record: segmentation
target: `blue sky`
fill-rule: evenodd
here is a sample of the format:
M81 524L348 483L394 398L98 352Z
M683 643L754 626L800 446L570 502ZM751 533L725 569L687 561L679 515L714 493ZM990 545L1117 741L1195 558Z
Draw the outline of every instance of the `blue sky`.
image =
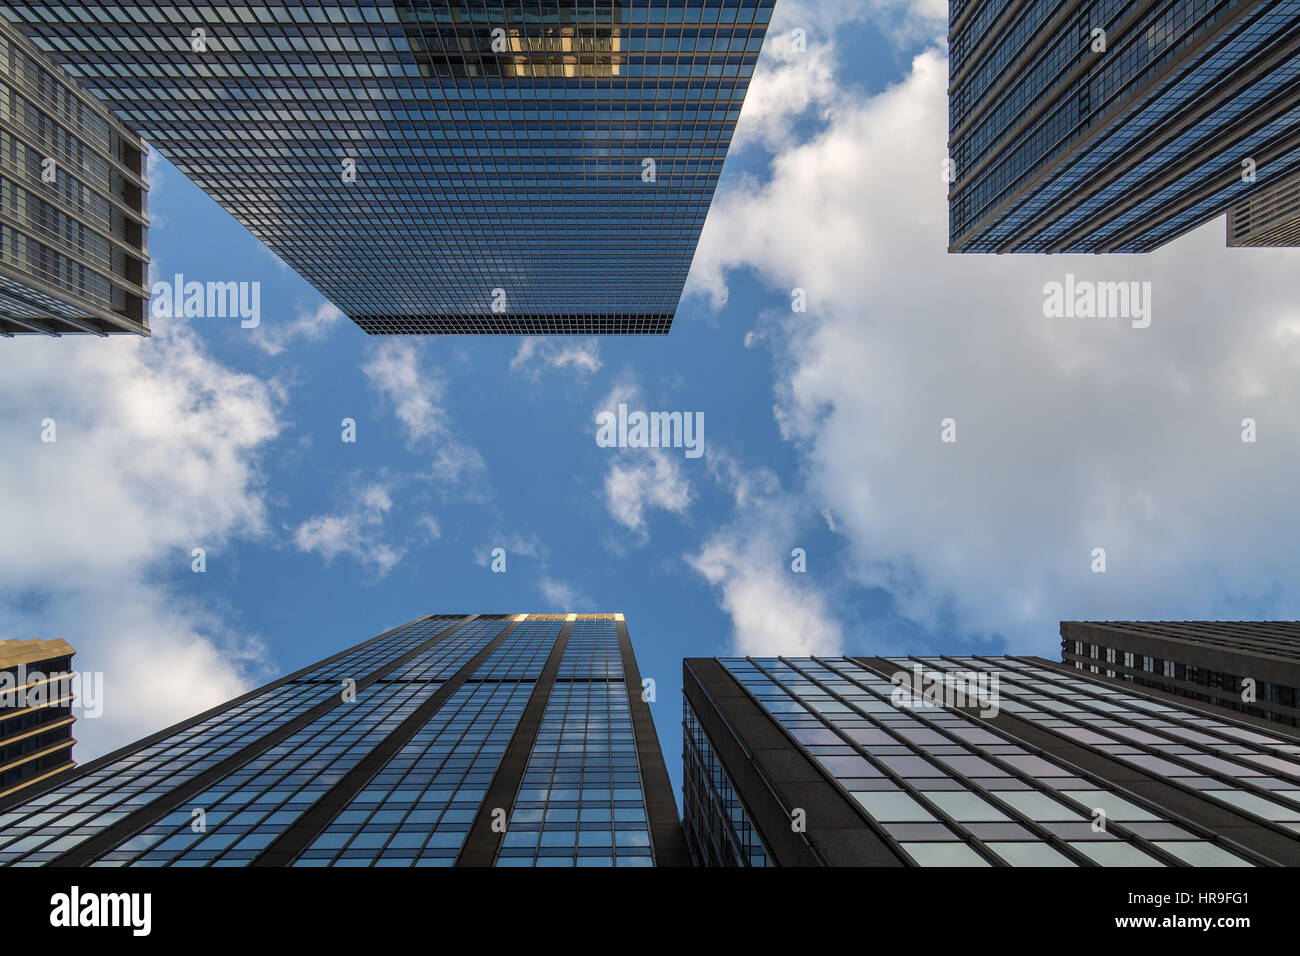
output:
M252 331L229 319L156 319L151 340L17 340L4 345L0 554L0 635L65 638L79 649L78 666L106 673L105 716L77 724L80 761L410 619L432 612L623 611L644 673L658 682L654 718L678 789L681 658L739 653L1058 653L1061 618L1297 617L1291 499L1299 442L1300 316L1294 298L1295 252L1225 250L1219 221L1148 257L951 257L946 254L943 10L933 3L781 2L672 333L664 338L368 338L164 160L154 162L149 245L156 278L260 282L262 326ZM1156 295L1152 328L1043 318L1042 283L1066 274L1151 281ZM594 415L622 400L631 408L704 413L705 454L598 447ZM1242 444L1239 420L1259 418L1261 441ZM39 443L39 421L59 421L58 444ZM959 442L940 444L940 419L956 418ZM1107 548L1108 572L1090 570L1092 548ZM807 291L808 312L791 312L792 288ZM488 569L495 547L507 551L506 573ZM807 573L790 570L794 547L806 549ZM357 421L357 442L341 441L342 419ZM206 572L190 570L194 547L206 549ZM807 30L807 50L790 47L791 29Z

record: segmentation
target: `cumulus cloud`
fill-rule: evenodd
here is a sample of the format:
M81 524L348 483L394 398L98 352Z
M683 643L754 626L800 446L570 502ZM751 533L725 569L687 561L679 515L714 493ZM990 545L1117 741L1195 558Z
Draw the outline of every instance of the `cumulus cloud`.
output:
M568 612L577 611L590 606L591 602L569 583L544 575L539 579L538 586L544 598L555 610Z
M434 455L431 470L435 477L453 483L484 468L484 463L477 450L458 442L444 408L445 382L437 369L424 364L415 345L407 341L389 339L370 349L363 371L371 387L387 399L404 427L410 444L430 448Z
M580 378L585 378L600 369L602 365L598 340L594 338L576 341L548 336L529 336L523 338L516 354L510 364L511 371L524 370L530 379L538 380L545 369L570 369Z
M329 302L324 302L314 309L303 311L287 322L265 316L252 333L252 342L269 356L279 356L296 340L322 341L347 317Z
M402 558L405 549L389 543L383 537L385 515L393 508L389 488L373 483L350 496L352 504L339 512L315 516L302 523L294 532L294 542L299 551L320 553L327 565L340 554L346 554L383 576L389 572ZM423 525L434 538L439 534L435 523Z
M791 121L814 105L827 102L835 92L833 44L815 37L807 37L805 28L799 27L780 33L769 30L765 44L763 69L756 71L749 86L732 141L732 149L742 148L755 139L770 148L786 145L793 134ZM795 29L803 30L803 34L794 33Z
M839 96L821 131L774 157L766 180L744 182L718 195L697 250L689 291L721 307L732 270L752 270L773 292L774 309L763 330L777 361L776 411L783 433L804 454L808 505L827 512L848 543L858 583L889 589L900 614L936 629L950 612L965 634L1001 633L1012 649L1055 655L1061 618L1298 616L1294 567L1300 552L1290 521L1300 454L1300 312L1294 294L1295 250L1226 250L1221 219L1148 256L948 256L946 186L940 171L945 152L947 63L941 48L918 55L902 82L872 97ZM1084 279L1152 282L1153 324L1134 330L1127 319L1045 319L1043 286L1069 273ZM706 548L699 563L725 579L732 551ZM806 289L808 312L790 313L789 290ZM737 595L729 605L738 623L757 613ZM1259 421L1258 443L1241 442L1241 421ZM1092 548L1107 549L1107 573L1091 572ZM940 442L940 422L956 419L957 443ZM748 599L760 605L766 594L754 588Z
M607 508L614 518L630 530L641 533L646 531L645 513L648 508L657 508L676 513L683 513L692 500L689 486L682 473L680 461L663 449L635 449L641 460L615 461L609 467L604 484Z
M506 552L507 559L517 556L535 558L544 556L544 547L540 539L534 533L498 532L491 536L488 542L475 548L473 554L475 563L483 567L489 567L493 559L492 552L499 547Z
M0 442L5 462L0 477L0 630L6 638L62 637L77 649L77 668L105 673L105 715L77 723L79 761L230 698L266 672L266 654L256 637L240 634L197 601L172 592L165 584L169 572L189 570L192 548L204 547L210 570L234 539L263 535L267 520L259 456L280 428L275 393L263 382L214 362L190 330L166 323L150 339L18 338L6 344L6 373L0 377Z
M681 451L661 448L610 448L601 450L612 456L603 484L607 512L618 522L637 535L641 544L648 541L647 510L658 509L679 514L685 513L694 496L683 469ZM634 383L618 383L593 412L593 422L600 413L617 409L620 404L626 404L630 411L645 410L640 390Z
M836 655L843 649L843 632L823 589L792 569L792 543L796 538L801 501L783 492L775 476L764 468L747 471L729 457L714 455L713 474L734 496L735 514L731 522L711 535L697 552L686 557L687 563L718 591L721 606L733 620L732 651L738 655Z
M837 40L849 26L867 24L881 31L898 47L906 47L919 42L928 42L946 32L948 0L782 0L776 5L769 28L769 36L778 38L797 28ZM770 69L772 64L765 60L755 74ZM765 56L773 52L765 47Z

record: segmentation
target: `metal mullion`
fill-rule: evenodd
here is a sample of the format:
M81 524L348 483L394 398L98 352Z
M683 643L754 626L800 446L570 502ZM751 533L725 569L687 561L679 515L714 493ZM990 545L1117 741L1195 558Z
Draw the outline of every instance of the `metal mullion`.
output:
M752 815L719 755L714 750L713 761L727 782L735 800L751 823L750 829L754 831L754 840L762 850L766 858L776 865L776 858L756 827L752 826ZM707 785L710 795L717 795L719 805L723 801L710 781L701 780L701 786L697 786L684 771L683 783L690 786L695 793L695 801L703 812L706 807L711 813L714 809L712 801L703 799L700 788ZM730 816L719 806L717 816L732 838L742 854L746 842L737 831ZM703 776L707 776L707 763L704 755L686 732L685 722L683 719L683 747L690 750L696 762L703 770ZM713 855L717 858L725 857L716 832L720 827L706 827L706 835L715 851ZM683 819L682 829L689 839L693 836ZM748 858L744 857L740 865L749 866ZM701 726L700 731L707 739L708 735ZM699 715L695 715L697 725Z
M1028 197L1042 186L1067 173L1077 159L1098 144L1102 139L1121 129L1120 125L1103 123L1106 115L1115 116L1121 101L1113 100L1106 113L1097 115L1080 137L1069 143L1061 153L1049 158L1048 165L1039 164L1016 184L1000 192L1001 199L995 198L978 220L972 220L964 235L977 231L982 232L1001 221L1008 213L1014 213L1019 198ZM1184 48L1160 74L1149 76L1127 98L1127 102L1141 102L1169 78L1181 74L1188 65L1191 54ZM1226 14L1199 39L1195 52L1203 52L1226 33L1240 27L1250 12L1244 9ZM1021 225L1015 237L1036 233L1051 222L1044 221L1044 214L1040 212L1037 217ZM994 160L994 156L985 154L960 185L972 186L974 177ZM1082 79L1085 71L1081 68L1066 83ZM1199 113L1187 123L1194 124L1205 117ZM1010 155L1004 143L997 155ZM1144 12L1154 4L1148 0L1143 8ZM1041 105L1035 115L1043 115ZM1130 23L1125 25L1125 31L1132 28ZM1239 76L1240 66L1233 76Z
M494 866L499 856L518 797L568 647L574 621L565 619L561 624L551 641L545 662L536 677L528 681L533 687L514 727L489 784L452 865L489 867ZM498 832L494 828L493 813L507 809L507 831ZM544 622L547 618L530 614L528 623Z
M1162 816L1171 816L1159 805L1127 788L1076 766L1069 760L1042 750L1031 743L1021 740L1018 744L1038 752L1041 757L1062 764L1084 779L1098 781L1105 789L1115 792L1127 800L1146 807ZM1261 865L1278 865L1276 861L1185 817L1165 821L1185 828L1210 843L1224 847ZM1107 759L1128 764L1122 756L1111 754L1062 734L1055 728L1047 727L1025 718L1016 717L1041 731L1095 751ZM1139 771L1164 784L1199 798L1204 798L1206 793L1181 783L1175 778L1170 778L1138 766ZM963 663L943 654L940 658L947 663L959 664ZM982 718L978 718L980 723L992 730L998 730ZM1052 714L1037 705L1029 704L1037 710ZM1239 808L1233 807L1233 811L1244 812ZM1165 755L1156 755L1163 759Z
M137 297L146 298L147 289L142 285L136 285L85 258L85 251L80 244L74 249L70 243L60 247L57 243L62 237L55 241L37 234L38 230L33 226L31 221L22 222L0 211L0 219L15 232L21 234L30 241L37 243L105 281L111 286L116 286ZM46 281L67 295L70 291L51 280L57 278L42 270L33 270L38 276L49 277ZM92 302L96 307L112 313L110 307L98 302ZM120 320L135 321L113 313ZM138 250L132 250L131 258L140 254ZM71 321L61 317L61 321Z
M332 694L298 714L272 731L259 737L181 783L164 791L123 818L91 835L46 864L59 866L86 865L101 854L112 851L125 840L153 824L214 782L245 766L336 707L342 700L341 694ZM380 665L356 683L356 689L360 691L376 683L389 673L428 650L482 616L469 615L438 630L403 654ZM283 685L277 682L244 696L251 697ZM196 735L186 753L192 752L203 738ZM237 698L218 709L226 710L245 698ZM374 638L376 642L412 624ZM288 685L298 674L282 679ZM192 720L195 724L206 715L202 714ZM310 668L314 670L331 659ZM341 655L360 648L350 648ZM39 847L30 852L40 852Z
M857 743L848 739L847 734L817 713L818 720L841 737L848 744L861 752L863 757L926 809L957 832L962 842L972 846L978 854L993 866L1007 866L1008 864L987 848L967 830L959 824L948 823L943 812L903 777L880 763L879 759L868 753ZM869 823L872 829L889 842L890 848L915 864L921 866L902 846L900 842L855 799L844 786L817 761L815 756L809 753L808 757L817 764L819 770L835 788L846 796L848 800ZM759 665L755 659L747 656L746 660L764 674L794 700L803 703L784 683ZM791 732L773 715L774 722L793 740ZM786 658L778 657L781 662L798 671ZM806 751L806 746L795 741L795 745Z
M261 795L282 785L300 771L305 762L318 759L326 759L326 765L313 779L319 779L320 774L337 771L337 762L346 756L349 750L358 745L368 732L360 732L353 743L345 743L341 752L330 758L326 748L337 745L340 739L346 740L350 733L361 730L367 717L379 718L372 731L382 724L385 708L395 712L412 701L414 694L403 695L396 682L390 682L395 690L372 711L361 716L357 723L345 726L336 721L324 725L262 770L243 781L241 788L251 786L263 772L267 774L267 782L259 785ZM271 808L263 811L259 820L240 835L240 839L251 834L274 814L285 810L287 804L282 802ZM141 851L131 860L132 864L164 840L183 832L190 825L183 821L169 834L150 847ZM201 863L202 867L213 867L232 858L226 855L237 841L233 842L212 858ZM231 810L238 813L258 812L252 809L255 799ZM165 865L171 865L185 857L191 847L179 850ZM292 757L296 760L289 768L282 765ZM311 749L296 758L293 757L307 748ZM281 768L277 776L272 777L277 768Z
M1229 802L1213 796L1216 791L1203 791L1180 782L1180 778L1168 777L1156 771L1150 771L1126 759L1128 755L1111 754L1103 750L1106 757L1134 766L1142 772L1150 774L1200 798L1209 800L1234 812L1246 816L1269 829L1294 839L1296 835L1294 831ZM1119 741L1124 745L1137 747L1149 756L1186 766L1200 776L1209 777L1244 789L1261 798L1276 801L1277 797L1272 791L1246 784L1238 778L1231 778L1221 772L1200 766L1184 759L1180 755L1163 753L1137 741ZM1127 721L1114 714L1095 708L1083 708L1102 716L1118 720L1135 729L1153 732L1134 721ZM1056 694L1038 691L1051 698L1075 706L1082 706ZM1059 715L1031 703L1039 711L1060 719L1071 720L1068 716ZM1040 727L1068 740L1068 736L1058 733L1055 728ZM973 654L974 659L986 664L991 663L982 657ZM961 662L943 658L951 663ZM1026 678L1021 671L1018 676Z
M1245 745L1244 741L1224 737L1221 733L1187 721L1178 716L1172 716L1152 711L1148 712L1153 716L1176 724L1184 729L1199 733L1218 737L1221 742L1228 745L1241 746ZM1260 771L1261 767L1240 759L1239 755L1214 751L1212 755L1237 763L1245 769ZM1103 710L1103 714L1122 721L1135 729L1144 730L1148 732L1157 732L1143 726L1138 722ZM1213 771L1206 768L1198 768L1203 771L1202 775L1209 775L1231 780L1238 779L1229 777L1221 771ZM1028 666L1036 666L1032 662L1013 656L1009 656L1012 661ZM1260 796L1267 795L1274 799L1273 792L1264 788L1256 787L1255 789L1261 791ZM1243 726L1241 728L1258 734L1262 732L1262 728ZM1152 755L1167 759L1175 758L1181 755L1165 755L1157 753ZM1129 741L1130 744L1148 748L1150 746L1133 741ZM1288 774L1288 771L1272 771L1272 775L1281 774ZM1059 684L1061 678L1056 678L1052 681ZM1023 676L1024 671L1013 671ZM1187 741L1180 741L1181 744L1186 745ZM1100 710L1100 708L1088 708L1092 710ZM1300 773L1293 776L1300 777ZM1067 675L1061 675L1062 679ZM1054 693L1052 697L1058 697ZM1182 761L1188 764L1189 761Z
M975 713L962 712L962 716L1003 738L1007 744L1027 749L1040 758L1061 764L1077 776L1090 782L1104 790L1120 790L1124 797L1163 817L1164 811L1145 800L1065 761L1049 754L1028 742L1018 739L1008 739L1009 735ZM1187 867L1188 863L1151 842L1122 824L1107 820L1106 832L1115 831L1128 842L1135 844L1162 862L1175 867ZM997 755L983 750L982 746L962 741L962 745L978 749L980 757L1014 774L1038 785L1037 792L1049 792L1054 797L1060 797L1089 813L1094 809L1085 805L1050 786L1042 783L1034 776L1013 766ZM925 663L922 659L909 655L909 660ZM885 677L868 665L862 664L866 669ZM1051 834L1063 843L1069 845L1064 839ZM935 730L946 733L940 725ZM923 717L919 717L927 723L932 723ZM1012 812L1020 813L1011 807ZM941 673L948 673L936 668Z
M249 866L291 865L311 843L350 803L405 745L409 743L455 693L459 691L469 677L505 643L520 622L516 619L492 619L503 625L493 634L488 630L477 636L482 643L478 650L445 678L430 677L417 683L436 686L428 696L405 716L399 724L377 742L348 770L249 862ZM374 678L374 683L407 662L404 655ZM435 642L419 645L413 658L433 646ZM466 624L481 617L473 614L462 623Z
M999 808L1009 813L1014 821L1025 826L1050 845L1081 866L1098 866L1096 862L1071 846L1062 838L1043 827L1040 823L1029 818L997 797L994 791L990 791L966 775L946 766L944 772L979 794ZM923 750L871 714L858 708L851 702L828 688L822 687L843 703L858 710L864 716L878 725L878 729L883 730L914 752L930 758ZM982 848L997 859L1000 865L1011 866L984 843L983 839L976 836L936 805L932 805L943 821L966 835L969 840L979 844ZM812 660L845 678L868 693L875 694L870 688L865 687L848 675L842 673L829 664L814 656ZM943 730L933 722L921 717L914 711L907 711L912 716L949 737L954 736ZM981 756L1000 766L1002 762L991 755L980 753ZM954 740L955 744L968 748L976 746L964 741ZM1002 767L1014 775L1021 776L1021 772L1009 766ZM810 675L803 675L821 686L821 682ZM864 749L863 745L855 744L860 749ZM1032 781L1033 777L1023 776ZM930 804L928 798L923 802Z
M769 793L789 820L793 809L780 790L770 779L741 735L732 724L726 713L692 669L692 675L697 686L722 724L731 735L751 767L762 780ZM760 711L768 716L774 726L788 739L797 746L787 729L780 724L735 674L719 661L720 668ZM729 781L738 801L752 822L754 815L717 749L718 745L701 726L702 731L714 750L715 757ZM804 830L799 836L804 845L822 867L830 865L820 850ZM877 834L902 861L907 854L890 835L873 827ZM776 856L769 851L768 844L756 825L755 831L770 860L777 866L781 865ZM696 711L697 723L700 716Z
M1155 690L1180 696L1179 691L1184 690L1206 693L1220 692L1221 697L1210 701L1200 701L1190 695L1186 695L1186 699L1195 703L1203 703L1222 708L1227 708L1227 704L1220 701L1233 698L1236 693L1235 689L1224 688L1161 675L1138 667L1138 657L1155 657L1134 652L1136 661L1132 667L1117 660L1113 662L1083 656L1070 649L1062 649L1063 663L1070 665L1076 662L1086 665L1081 668L1074 668L1082 673L1095 664L1106 664L1105 671L1116 671L1117 677L1107 679L1116 680L1123 679L1126 683L1142 690ZM1255 701L1254 706L1287 716L1300 717L1300 708L1271 701ZM1147 686L1136 679L1150 680L1163 676L1163 681L1156 686ZM1268 729L1248 724L1248 730L1264 732ZM1242 711L1248 715L1260 720L1269 719L1247 711ZM1216 719L1235 720L1224 715L1215 714ZM1192 665L1211 673L1214 669Z
M357 652L376 646L403 631L439 617L439 615L425 615L340 651L330 656L192 717L79 766L75 772L63 780L60 784L70 784L74 781L80 781L97 770L111 765L121 758L138 753L155 744L162 743L179 733L190 729L203 721L223 714L242 704L262 695L296 683L298 679ZM480 615L471 615L454 622L451 626L457 629ZM8 810L15 804L0 799L0 812ZM77 793L88 793L83 787ZM130 779L138 779L139 773Z

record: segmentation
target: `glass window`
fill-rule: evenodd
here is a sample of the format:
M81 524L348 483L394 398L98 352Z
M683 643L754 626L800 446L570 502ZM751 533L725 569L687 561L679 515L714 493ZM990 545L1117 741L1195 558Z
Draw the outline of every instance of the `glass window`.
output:
M1007 843L998 842L985 844L1012 866L1037 867L1070 867L1078 865L1045 842L1019 842Z
M957 842L909 843L901 843L902 848L922 866L985 867L992 865L966 844Z
M875 820L882 822L899 822L932 821L936 818L908 794L900 791L858 791L851 794Z

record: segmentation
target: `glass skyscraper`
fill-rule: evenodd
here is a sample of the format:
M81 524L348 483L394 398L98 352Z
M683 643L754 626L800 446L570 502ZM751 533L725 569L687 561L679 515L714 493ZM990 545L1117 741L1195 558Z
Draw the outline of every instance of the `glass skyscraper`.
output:
M4 2L1 12L364 330L374 333L666 333L670 327L775 0L258 0L239 3L89 2L75 4Z
M950 252L1147 252L1268 190L1300 171L1300 0L951 0L949 34ZM1295 230L1274 226L1252 244L1294 244ZM1283 204L1268 202L1270 213L1284 213ZM1285 221L1300 218L1292 205Z
M1300 172L1286 178L1276 179L1261 189L1252 191L1248 196L1229 209L1227 220L1229 246L1248 247L1300 247Z
M674 866L687 862L678 817L625 624L620 614L432 615L406 624L77 769L22 799L0 800L0 865L195 866Z
M112 117L102 104L78 88L76 82L8 22L0 19L0 336L131 333L148 335L145 146L138 136Z
M75 742L72 736L74 695L71 684L73 648L62 640L10 640L0 640L0 798L25 791L73 767L72 750Z
M1300 621L1108 621L1104 622L1061 622L1062 660L1078 669L1184 697L1294 727L1300 725Z
M684 664L685 738L684 830L697 865L1054 866L1300 866L1300 739L1264 722L1102 680L1065 664L1015 657L839 658L688 659Z

